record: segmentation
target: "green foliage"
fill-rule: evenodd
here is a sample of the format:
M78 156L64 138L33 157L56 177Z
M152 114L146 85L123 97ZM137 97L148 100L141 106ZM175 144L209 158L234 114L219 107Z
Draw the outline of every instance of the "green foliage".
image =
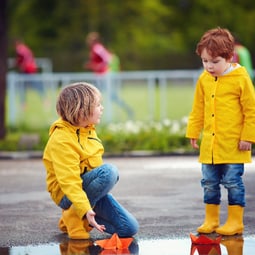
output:
M105 147L106 152L111 154L118 153L123 153L133 151L151 151L161 153L167 153L175 151L184 150L188 150L189 143L185 137L185 131L186 119L178 121L165 120L161 122L135 122L129 121L125 123L121 123L98 127L98 134L102 140Z
M129 80L129 83L122 84L122 88L119 92L122 99L132 107L135 116L133 121L127 121L127 116L118 104L112 104L113 116L114 119L111 124L107 125L103 121L97 128L99 137L102 139L107 153L123 153L133 151L155 151L161 153L166 153L178 150L185 150L189 147L187 139L184 138L185 118L190 110L193 97L193 92L194 88L191 83L181 82L167 83L165 90L161 91L157 85L154 91L154 95L150 101L146 83L138 82L131 84ZM50 125L57 117L55 110L56 97L59 91L57 87L56 90L49 89L45 91L45 97L41 98L37 91L32 89L28 89L26 95L26 103L24 107L18 95L13 103L15 105L17 121L11 124L7 118L8 134L4 140L0 141L0 150L14 151L19 150L42 150L47 142L48 138L48 130ZM34 142L34 133L39 136L38 142ZM161 105L163 96L165 99L165 106ZM151 106L153 106L154 112L149 112ZM162 117L162 108L166 114ZM141 104L141 94L143 100ZM9 106L9 97L7 101ZM107 116L106 112L103 117Z
M151 151L162 154L174 152L179 152L190 151L189 142L185 137L185 132L186 120L184 119L181 121L164 120L163 122L135 122L129 121L125 123L112 124L108 125L99 125L97 128L98 135L104 144L106 154L122 154L135 151ZM0 141L0 151L25 151L23 150L43 151L48 139L48 130L42 129L32 130L25 126L24 126L19 129L10 128L8 134L5 139ZM22 138L25 134L29 138L34 134L38 135L39 138L37 143L21 142Z
M77 0L73 1L63 0L47 0L43 1L33 0L20 1L16 0L8 0L9 38L22 37L32 47L37 57L50 57L53 61L55 71L83 71L83 65L88 55L88 50L85 44L85 38L88 32L98 31L106 45L120 57L123 70L168 69L193 68L200 66L194 53L196 44L203 33L208 29L219 26L228 28L240 38L241 42L249 48L254 57L255 51L254 45L255 37L253 25L255 18L255 2L251 0L242 1L222 0L211 1L203 0L174 0L170 1L162 0L129 0L125 1L111 0L106 1L98 0ZM13 45L10 44L9 54L13 54Z
M10 133L8 132L4 139L5 140L0 140L0 150L3 151L17 151L18 147L18 143L20 135L20 132L12 133Z

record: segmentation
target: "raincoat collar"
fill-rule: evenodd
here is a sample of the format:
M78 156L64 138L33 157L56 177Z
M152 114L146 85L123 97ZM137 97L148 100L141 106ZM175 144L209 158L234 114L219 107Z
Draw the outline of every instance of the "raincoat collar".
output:
M81 127L75 126L71 124L67 121L64 120L60 118L54 122L51 126L49 130L49 135L53 135L52 134L56 128L67 128L71 131L75 133L77 133L77 130L79 130L79 133L87 132L89 130L95 129L94 125L91 125L87 127Z

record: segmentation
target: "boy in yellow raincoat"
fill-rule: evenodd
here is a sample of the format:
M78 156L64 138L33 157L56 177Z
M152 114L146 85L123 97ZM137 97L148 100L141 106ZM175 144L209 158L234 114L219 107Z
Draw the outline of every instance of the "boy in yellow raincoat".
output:
M227 29L216 28L208 31L203 35L197 46L196 53L201 57L204 69L197 82L192 110L189 117L186 133L186 137L190 139L191 144L193 148L199 149L198 140L202 132L199 161L202 163L202 178L201 182L204 192L205 214L204 223L196 231L200 233L209 233L216 232L223 235L229 235L240 234L244 231L243 219L243 215L245 204L245 188L242 179L244 171L244 163L251 162L251 155L252 143L255 143L255 96L253 84L245 68L236 63L232 63L235 42L233 36ZM221 198L220 183L228 190L228 217L224 225L220 227L220 206Z

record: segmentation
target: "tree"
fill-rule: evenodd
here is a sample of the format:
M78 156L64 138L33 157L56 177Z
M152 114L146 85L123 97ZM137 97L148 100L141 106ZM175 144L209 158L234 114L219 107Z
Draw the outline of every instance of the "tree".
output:
M6 14L7 4L7 0L1 0L0 3L0 57L1 55L0 62L0 139L4 138L6 134L5 121L5 107L6 87L6 83L7 63L7 32L6 34L7 28L7 18Z
M202 0L128 0L124 1L114 0L77 0L73 1L65 0L46 0L42 1L28 0L24 1L16 0L9 0L8 16L10 26L8 30L10 37L22 37L31 47L34 51L36 56L49 57L53 60L54 71L81 71L87 56L87 49L84 41L87 33L93 31L99 32L105 44L120 57L122 69L127 70L196 68L201 66L200 60L196 55L194 50L199 39L206 30L219 26L227 28L240 38L242 42L251 52L255 61L255 50L254 46L255 36L253 22L255 18L255 0L224 0L216 0L212 1Z

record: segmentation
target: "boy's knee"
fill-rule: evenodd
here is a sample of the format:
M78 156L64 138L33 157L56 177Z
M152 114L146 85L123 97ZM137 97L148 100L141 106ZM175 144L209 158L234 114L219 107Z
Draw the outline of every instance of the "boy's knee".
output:
M134 223L127 225L129 226L126 226L125 230L122 230L119 234L120 237L130 237L135 235L135 233L136 235L139 229L139 225L137 221L132 222Z
M234 189L239 188L239 187L238 183L231 181L223 181L222 184L224 187L224 188L229 190L230 189Z
M134 236L136 233L137 235L137 233L139 230L139 225L137 221L135 221L130 229L130 236Z
M117 181L115 181L116 183L119 179L119 175L118 170L116 166L108 163L104 164L104 166L105 170L106 168L107 174L111 179L115 179Z

